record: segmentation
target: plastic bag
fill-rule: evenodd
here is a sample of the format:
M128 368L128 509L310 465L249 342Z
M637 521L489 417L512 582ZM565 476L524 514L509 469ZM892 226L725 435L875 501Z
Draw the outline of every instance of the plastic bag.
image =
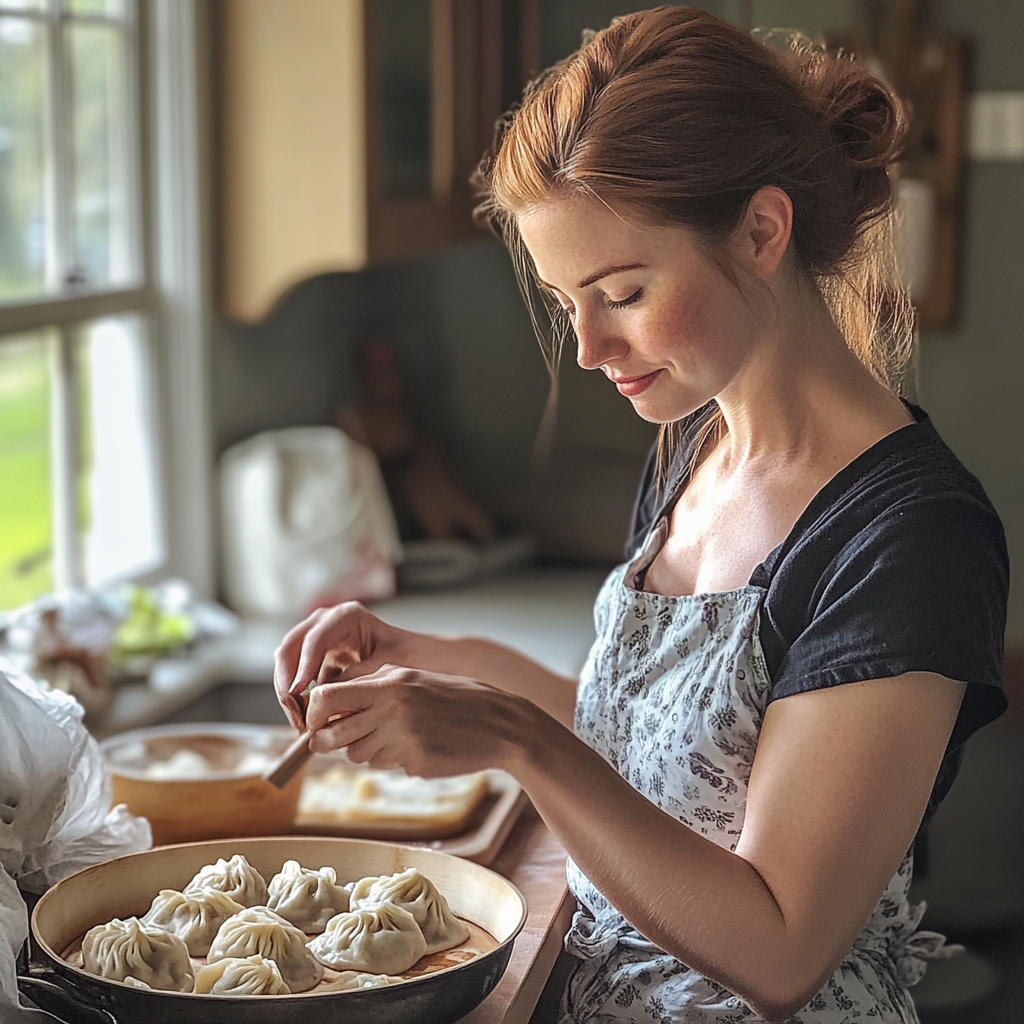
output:
M113 857L150 848L153 841L148 821L131 816L122 804L110 811L110 790L99 747L82 724L82 705L64 693L44 690L29 678L8 670L0 673L0 1022L34 1019L19 1007L14 962L27 934L26 908L19 889L37 893L85 866Z
M221 460L222 536L225 590L229 605L242 614L302 616L318 606L350 599L366 600L390 596L395 590L394 566L401 560L401 542L375 454L334 427L303 427L262 433L226 451Z

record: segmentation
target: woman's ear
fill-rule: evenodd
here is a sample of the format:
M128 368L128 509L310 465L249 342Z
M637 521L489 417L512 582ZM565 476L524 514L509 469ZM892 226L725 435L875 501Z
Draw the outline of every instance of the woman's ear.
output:
M792 232L793 209L791 200L787 193L777 186L765 186L758 190L751 198L734 237L737 247L737 253L750 272L759 278L766 279L777 271L787 250Z

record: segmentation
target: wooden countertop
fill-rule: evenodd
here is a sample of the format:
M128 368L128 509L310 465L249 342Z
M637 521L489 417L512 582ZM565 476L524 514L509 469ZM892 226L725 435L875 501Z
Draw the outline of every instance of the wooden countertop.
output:
M516 940L507 970L495 989L482 1004L461 1020L458 1024L528 1024L541 993L559 953L575 909L575 900L568 891L565 876L566 852L531 805L527 805L497 858L489 867L506 877L520 889L527 901L528 915L524 928Z

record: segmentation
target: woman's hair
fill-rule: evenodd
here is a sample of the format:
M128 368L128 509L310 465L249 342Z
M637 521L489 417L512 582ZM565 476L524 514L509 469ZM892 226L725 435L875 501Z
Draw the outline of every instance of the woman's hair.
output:
M476 215L506 240L554 382L561 349L572 328L557 302L537 289L533 265L517 231L516 216L536 204L560 197L592 196L622 214L630 211L651 222L687 226L724 266L724 244L739 223L754 192L769 184L785 190L793 204L792 246L798 265L814 279L845 341L877 379L897 391L912 339L911 312L896 272L891 236L892 190L889 170L898 156L906 126L901 104L889 87L848 56L828 54L799 36L771 33L760 40L703 11L684 7L664 7L619 17L527 87L522 102L498 123L493 149L475 175L482 199ZM550 343L545 343L539 294L551 324ZM662 429L663 453L673 433Z

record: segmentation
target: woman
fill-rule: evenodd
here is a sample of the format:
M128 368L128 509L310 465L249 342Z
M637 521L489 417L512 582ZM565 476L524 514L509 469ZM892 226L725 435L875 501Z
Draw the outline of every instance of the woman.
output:
M430 776L501 766L515 774L570 855L568 879L580 906L565 945L578 961L564 997L564 1021L916 1021L909 993L942 938L914 932L921 912L907 903L915 833L951 784L966 736L1002 712L1001 663L1008 567L1001 527L980 486L943 445L924 413L896 395L906 338L892 265L890 170L904 131L899 105L887 88L855 64L799 48L781 54L697 9L664 8L619 19L535 84L501 131L483 172L487 212L575 338L579 365L604 372L641 417L663 425L660 462L646 472L629 562L612 572L597 601L597 640L578 686L491 642L418 635L388 626L355 604L315 613L286 637L278 653L275 685L295 725L302 723L293 695L319 676L306 716L315 751L344 747L355 760ZM325 662L349 666L336 683Z

